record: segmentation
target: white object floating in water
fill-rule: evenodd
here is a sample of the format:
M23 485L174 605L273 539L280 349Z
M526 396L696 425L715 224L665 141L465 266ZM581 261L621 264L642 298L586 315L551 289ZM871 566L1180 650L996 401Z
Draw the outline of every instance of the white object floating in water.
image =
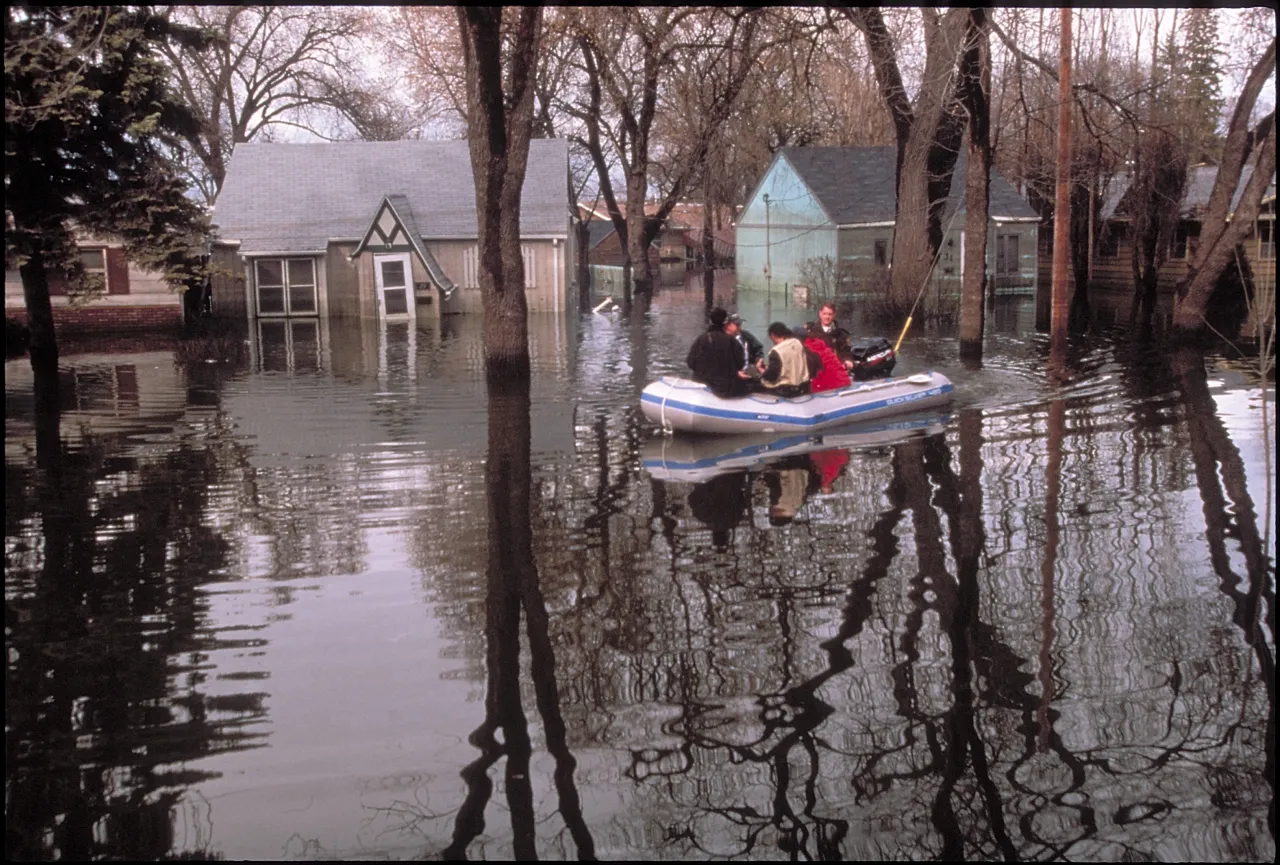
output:
M593 313L611 312L616 310L619 308L611 296L607 296L604 300L593 309Z

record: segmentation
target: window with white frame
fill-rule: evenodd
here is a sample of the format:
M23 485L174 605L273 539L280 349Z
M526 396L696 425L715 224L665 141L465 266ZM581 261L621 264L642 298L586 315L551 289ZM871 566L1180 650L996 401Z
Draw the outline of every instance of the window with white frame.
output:
M461 284L464 289L479 289L479 253L478 244L463 250L463 271Z
M101 286L103 290L108 290L108 273L106 257L106 250L102 248L80 248L79 257L85 274L91 278L101 279Z
M995 271L997 275L1013 276L1019 274L1021 270L1021 263L1019 251L1019 235L1013 234L1009 235L997 235L996 242L996 264Z
M522 245L521 250L523 259L524 277L524 289L531 289L536 287L535 270L535 254L533 245Z
M1257 223L1258 249L1258 259L1263 260L1275 260L1275 252L1274 219L1259 219Z
M258 315L263 316L315 315L318 311L316 270L314 258L276 258L272 259L256 259L255 264L255 283Z

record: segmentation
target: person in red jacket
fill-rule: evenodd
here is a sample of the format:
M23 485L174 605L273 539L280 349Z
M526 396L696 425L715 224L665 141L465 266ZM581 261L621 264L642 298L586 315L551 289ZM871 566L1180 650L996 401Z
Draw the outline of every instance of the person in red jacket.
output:
M817 393L826 390L842 388L852 384L849 374L837 355L824 339L809 330L803 342L805 347L817 354L822 361L821 371L811 380L811 393Z

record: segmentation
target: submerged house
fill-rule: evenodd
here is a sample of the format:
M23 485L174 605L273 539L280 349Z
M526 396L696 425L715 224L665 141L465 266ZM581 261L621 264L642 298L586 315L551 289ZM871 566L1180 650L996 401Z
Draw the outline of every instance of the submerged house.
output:
M345 317L403 320L482 311L474 181L467 141L408 141L287 144L238 143L213 213L215 275L211 302L216 315L250 320ZM520 234L525 270L525 290L529 311L565 310L574 258L567 142L559 139L532 140L521 201Z
M894 147L804 147L779 149L750 197L736 224L737 283L745 289L781 289L787 284L808 284L823 267L833 272L837 292L856 291L891 269L896 198L896 151ZM1040 217L993 167L990 178L987 271L997 290L1034 291L1037 268L1037 236ZM958 291L965 257L964 196L966 161L963 154L956 165L942 222L945 231L933 277L945 284L952 281Z
M1099 213L1101 222L1092 262L1092 284L1105 288L1129 290L1133 288L1132 256L1131 179L1127 173L1113 178ZM1158 270L1158 289L1171 290L1184 278L1198 245L1203 218L1219 168L1211 165L1196 165L1189 169L1174 235L1170 240L1163 265ZM1253 234L1240 246L1244 261L1251 268L1255 285L1275 287L1275 181L1274 177L1265 193ZM1230 207L1233 213L1252 174L1252 165L1245 165Z
M180 329L184 322L184 295L187 287L170 284L164 274L141 267L128 259L119 240L76 234L75 239L76 249L86 272L101 279L102 290L91 296L74 297L69 293L67 275L51 268L46 272L55 328L58 332L79 333L114 333ZM5 316L26 324L27 316L21 275L18 270L5 270Z

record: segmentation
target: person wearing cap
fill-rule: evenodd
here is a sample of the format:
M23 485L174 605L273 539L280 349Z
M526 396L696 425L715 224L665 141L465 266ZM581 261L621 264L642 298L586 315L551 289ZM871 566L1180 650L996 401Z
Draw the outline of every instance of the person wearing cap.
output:
M750 392L750 375L744 371L745 357L743 346L725 331L725 325L728 315L724 309L717 307L710 311L708 329L696 339L689 351L686 362L693 373L694 380L704 383L718 396L725 398L744 396Z
M795 338L791 327L782 322L774 322L769 325L768 335L773 345L768 354L767 360L758 361L757 366L761 373L759 384L760 390L783 397L792 397L808 394L810 390L811 369L815 361L819 362L816 356L806 350L801 341Z
M761 342L749 332L742 328L743 320L739 314L733 313L728 315L725 325L725 332L734 337L743 347L746 357L745 369L749 369L764 357L764 348Z

